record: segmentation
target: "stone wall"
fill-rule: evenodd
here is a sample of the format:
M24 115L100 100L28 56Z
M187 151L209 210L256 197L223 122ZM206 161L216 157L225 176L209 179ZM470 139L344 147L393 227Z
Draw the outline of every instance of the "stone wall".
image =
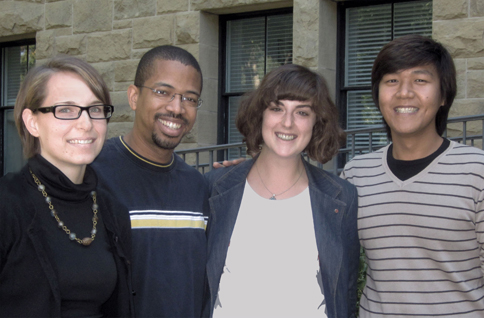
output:
M283 0L24 0L0 1L0 43L21 39L36 38L36 62L41 63L59 54L66 54L76 56L89 62L102 74L111 92L113 103L116 107L114 115L109 125L109 137L124 134L132 127L134 113L127 103L126 88L133 83L136 67L141 56L148 50L156 45L171 44L185 48L199 60L204 77L204 89L202 95L204 103L198 114L198 118L193 130L183 141L181 148L189 148L216 144L217 135L218 87L218 60L219 45L218 14L255 11L293 6L293 1ZM326 70L331 69L319 61L318 45L322 30L318 17L321 3L332 2L328 0L295 0L294 5L295 17L294 38L298 39L295 45L295 60L314 69ZM330 70L335 73L334 67Z
M449 117L484 114L484 0L433 0L433 38L445 45L453 57L456 66L457 74L458 90L455 102L451 109ZM474 134L482 132L482 122L469 122L467 129L467 134ZM462 136L462 125L450 124L449 134L455 136Z

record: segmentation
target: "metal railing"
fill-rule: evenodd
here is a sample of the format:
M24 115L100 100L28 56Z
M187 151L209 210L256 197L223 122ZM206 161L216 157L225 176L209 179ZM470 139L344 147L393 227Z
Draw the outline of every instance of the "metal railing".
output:
M358 129L346 130L348 147L344 147L340 149L338 154L329 165L323 167L331 171L336 174L340 173L343 163L357 155L373 151L378 149L387 144L373 143L373 134L385 132L384 125L379 125ZM174 151L179 155L188 163L203 173L210 171L213 163L220 157L224 160L229 159L229 150L232 149L232 156L234 149L238 153L239 157L246 157L244 143L235 143L180 150ZM484 114L479 115L465 116L449 118L447 129L444 136L454 141L467 144L473 146L478 146L484 150ZM368 144L364 146L358 146L356 140L356 135L360 136L365 133L368 137ZM481 121L480 125L474 125L473 130L469 130L469 123ZM476 127L479 133L475 135L469 132L476 131ZM480 140L480 145L477 144Z

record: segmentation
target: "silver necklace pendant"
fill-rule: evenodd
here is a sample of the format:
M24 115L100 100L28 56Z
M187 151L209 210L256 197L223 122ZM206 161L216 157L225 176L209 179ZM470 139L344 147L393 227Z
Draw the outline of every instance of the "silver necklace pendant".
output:
M276 195L274 194L268 199L273 200L277 200L276 197Z

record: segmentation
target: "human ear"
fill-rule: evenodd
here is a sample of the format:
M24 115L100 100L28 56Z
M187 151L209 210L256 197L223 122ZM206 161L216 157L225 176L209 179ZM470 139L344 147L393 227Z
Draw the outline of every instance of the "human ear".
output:
M140 90L137 86L133 85L130 85L128 88L127 93L128 97L128 101L131 109L135 111L137 108L137 100L139 96Z
M39 132L37 120L37 116L34 115L31 109L24 109L22 113L22 118L25 126L31 135L35 137L39 137Z

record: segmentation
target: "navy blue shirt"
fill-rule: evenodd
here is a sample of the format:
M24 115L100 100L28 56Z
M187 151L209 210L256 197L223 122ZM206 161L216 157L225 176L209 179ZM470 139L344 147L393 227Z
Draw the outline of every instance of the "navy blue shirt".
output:
M206 259L206 243L205 228L208 216L208 188L205 180L199 172L185 163L182 159L175 155L171 163L165 165L153 162L134 152L119 136L107 141L101 153L92 165L98 174L100 186L104 187L129 210L132 230L133 262L133 285L136 292L135 301L135 312L137 317L199 317L202 309Z

